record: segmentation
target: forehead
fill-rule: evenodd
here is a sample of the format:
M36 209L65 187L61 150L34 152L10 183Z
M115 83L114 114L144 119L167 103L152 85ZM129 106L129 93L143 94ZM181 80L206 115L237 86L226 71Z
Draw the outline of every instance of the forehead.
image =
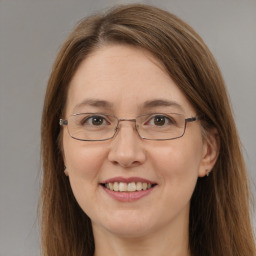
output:
M80 65L72 79L69 87L67 101L67 114L84 111L85 103L96 101L108 103L104 105L111 107L112 111L116 114L123 111L126 113L136 114L147 103L154 101L162 102L166 101L173 102L173 107L180 105L185 113L192 111L192 107L182 92L174 82L159 61L146 51L141 49L130 46L118 45L109 45L98 49L88 56Z

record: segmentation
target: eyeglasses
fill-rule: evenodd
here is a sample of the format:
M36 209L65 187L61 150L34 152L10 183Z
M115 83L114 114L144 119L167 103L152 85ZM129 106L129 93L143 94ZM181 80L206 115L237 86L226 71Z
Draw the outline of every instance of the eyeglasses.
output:
M181 114L173 113L156 113L140 115L134 119L119 119L112 115L97 113L80 113L76 114L72 114L67 120L61 119L59 121L60 126L67 126L69 135L74 139L84 141L103 141L111 139L115 136L119 129L120 122L126 121L130 121L135 123L135 128L137 132L142 139L151 140L171 140L179 138L183 136L185 132L186 128L186 124L189 122L193 122L199 119L198 117L185 118L185 116Z

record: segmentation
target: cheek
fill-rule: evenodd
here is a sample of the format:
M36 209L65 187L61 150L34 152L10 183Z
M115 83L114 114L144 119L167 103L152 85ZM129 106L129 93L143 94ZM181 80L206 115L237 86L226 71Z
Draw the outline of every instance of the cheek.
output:
M159 167L156 169L162 170L170 174L181 175L187 174L193 172L197 172L200 165L202 152L201 148L200 143L192 145L188 143L171 144L168 148L168 145L164 147L157 146L153 152L151 150L150 159L154 159L153 163Z
M95 189L99 179L97 178L99 177L102 165L106 156L106 154L103 149L103 148L91 143L86 143L69 138L64 136L63 141L65 164L67 168L68 173L72 189L75 194L79 193L83 193L87 190L91 189Z
M66 164L71 187L74 195L78 203L85 213L89 216L94 216L96 212L95 211L95 203L97 200L97 189L99 185L99 178L106 155L105 150L102 149L105 147L100 147L96 144L86 143L72 139L67 138L63 140L63 145L65 157L65 164Z
M158 149L151 153L150 157L152 160L152 164L157 172L159 179L164 186L163 186L166 190L165 192L173 196L173 198L179 198L184 197L190 199L192 194L198 178L198 174L201 161L201 144L197 142L197 144L191 143L183 143L182 139L170 142L171 145L167 145L163 147L155 147Z

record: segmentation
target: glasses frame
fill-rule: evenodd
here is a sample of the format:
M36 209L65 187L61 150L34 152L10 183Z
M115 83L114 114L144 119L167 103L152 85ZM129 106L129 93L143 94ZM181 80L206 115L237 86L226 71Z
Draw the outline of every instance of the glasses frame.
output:
M140 115L133 119L122 119L124 118L118 119L116 116L107 114L99 113L77 113L70 115L70 117L73 116L85 114L89 114L102 115L109 116L113 117L118 121L116 127L115 126L115 131L112 137L104 139L94 140L85 139L81 139L74 137L70 134L69 129L68 130L70 137L76 140L83 141L106 141L111 139L114 138L118 131L120 122L127 121L134 122L136 125L136 122L137 118L148 115L158 115L156 114L162 115L171 114L182 115L184 114L172 113L153 113ZM184 130L182 134L182 135L179 136L174 138L166 139L149 139L144 137L140 135L139 130L138 132L137 127L135 124L135 129L140 138L146 140L160 141L171 140L177 139L183 137L185 133L187 125L187 123L193 122L201 119L200 118L199 116L192 116L194 117L185 118ZM68 119L59 119L59 125L62 127L67 126L68 129Z

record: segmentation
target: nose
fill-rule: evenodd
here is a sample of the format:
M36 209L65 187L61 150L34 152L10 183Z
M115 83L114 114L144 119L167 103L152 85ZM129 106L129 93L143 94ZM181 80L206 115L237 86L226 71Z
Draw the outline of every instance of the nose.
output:
M139 136L135 128L134 124L130 122L129 123L123 122L119 126L116 136L113 138L109 152L108 157L109 161L116 165L119 165L126 168L137 166L144 163L146 159L146 153L144 148L142 139Z

